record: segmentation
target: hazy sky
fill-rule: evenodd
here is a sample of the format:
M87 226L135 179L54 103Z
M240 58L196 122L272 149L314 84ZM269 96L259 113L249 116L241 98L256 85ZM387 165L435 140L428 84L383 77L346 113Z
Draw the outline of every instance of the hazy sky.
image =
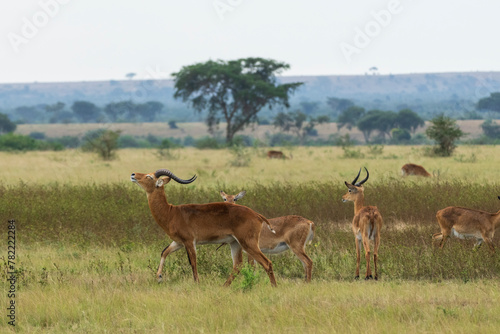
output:
M475 71L500 71L500 19L500 1L430 0L375 0L353 1L322 0L312 1L284 0L186 0L180 1L158 0L23 0L19 1L3 1L0 5L0 83L21 82L80 81L124 79L126 73L133 72L141 79L164 79L183 66L212 59L233 59L252 56L270 58L287 62L292 66L284 75L315 75L362 74L375 65L381 74L400 73Z

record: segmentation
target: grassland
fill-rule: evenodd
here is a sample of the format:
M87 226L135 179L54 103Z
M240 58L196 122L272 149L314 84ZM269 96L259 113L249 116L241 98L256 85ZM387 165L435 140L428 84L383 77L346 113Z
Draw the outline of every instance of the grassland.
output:
M188 332L251 333L256 332L310 333L381 332L470 332L493 333L499 329L500 253L491 254L486 246L472 253L473 241L452 239L443 250L436 250L429 237L439 230L435 221L435 211L450 205L460 205L498 212L500 189L497 168L500 158L497 147L472 147L460 146L454 157L434 159L423 156L419 147L384 147L382 152L365 147L356 148L365 156L361 159L345 158L341 148L292 148L292 160L266 160L263 148L247 150L251 163L245 167L232 167L235 157L229 150L210 150L182 149L175 153L178 159L162 160L151 150L120 150L116 161L102 162L94 155L78 151L10 153L0 153L0 215L3 222L15 217L17 224L17 332L81 333ZM181 177L199 176L195 183L185 186L170 183L166 188L167 197L172 204L220 201L218 190L234 193L245 188L247 194L241 203L271 217L289 214L300 214L316 222L316 237L307 250L314 262L313 282L307 286L303 281L303 267L291 253L272 257L279 287L272 290L264 272L259 269L247 277L238 277L230 288L221 287L232 267L228 247L202 246L198 248L200 284L193 284L185 252L174 253L167 259L165 280L159 285L154 278L160 253L170 241L152 219L143 191L129 181L130 172L151 172L160 168L168 168ZM371 176L366 185L367 204L377 204L385 219L380 252L381 278L378 282L354 281L355 252L350 223L354 207L339 200L346 189L343 180L351 181L361 166L367 166ZM420 163L436 175L432 179L400 178L398 169L406 162ZM7 246L4 242L0 305L8 305L6 256ZM14 332L3 316L0 332ZM0 238L6 240L7 228L2 228ZM493 242L499 246L498 234Z
M112 123L108 124L104 123L68 124L19 124L15 132L24 135L28 135L34 132L43 133L48 138L54 138L66 136L73 136L82 137L89 131L97 129L102 129L121 130L123 135L138 136L143 136L152 135L160 137L165 137L182 138L188 136L197 138L209 135L206 124L200 122L178 123L178 129L170 129L167 123L156 122L154 123ZM351 138L364 143L364 138L361 132L356 128L349 130L345 127L339 130L336 123L333 122L321 124L316 126L318 133L318 138L327 140L331 134L337 134L341 136L348 134ZM464 139L476 138L483 134L481 125L485 120L458 120L457 124L466 135ZM256 125L244 129L240 134L247 135L262 140L266 140L266 134L275 134L281 130L271 125ZM224 124L221 124L217 133L220 137L224 137ZM429 123L427 122L425 126L417 129L416 133L423 134Z

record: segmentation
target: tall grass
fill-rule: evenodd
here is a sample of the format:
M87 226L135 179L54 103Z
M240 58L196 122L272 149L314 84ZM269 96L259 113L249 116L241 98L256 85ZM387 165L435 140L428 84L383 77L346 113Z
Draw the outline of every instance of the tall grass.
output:
M487 247L472 251L474 241L451 239L441 251L432 244L431 235L439 230L435 217L436 211L450 205L458 205L496 212L499 208L500 185L496 178L499 156L493 147L461 152L467 156L474 152L477 160L429 159L424 165L438 176L430 179L402 178L397 175L402 162L424 160L411 148L384 148L384 156L367 159L341 159L341 149L296 149L293 160L269 161L257 154L247 167L230 167L231 155L226 151L205 151L183 150L179 160L164 162L152 153L144 150L119 151L120 160L107 163L100 162L80 152L40 152L0 156L0 165L7 171L0 176L0 221L16 219L18 332L77 332L237 332L389 332L495 332L500 325L498 314L500 253L491 254ZM313 220L317 226L314 241L306 249L314 263L312 284L303 284L304 268L291 252L271 257L279 288L272 290L263 269L245 270L229 289L220 288L232 268L230 252L227 246L217 249L216 245L198 246L197 253L201 285L194 284L185 251L174 252L167 258L163 284L156 284L155 275L161 252L171 241L152 219L144 191L127 180L131 172L151 172L165 166L181 177L199 176L197 181L189 185L170 183L166 186L167 199L173 204L220 202L219 190L234 194L244 189L248 193L239 203L250 207L270 218L295 213ZM384 218L380 251L380 280L376 282L354 282L355 246L350 225L354 211L352 203L342 203L341 196L347 191L343 181L351 181L361 166L368 166L371 176L365 186L366 204L378 206ZM0 305L7 305L7 265L3 254L0 258ZM0 323L0 333L12 329L4 321ZM0 238L6 240L7 229L0 229ZM500 247L498 233L493 242Z
M383 277L394 279L471 279L500 277L500 255L490 255L486 248L472 253L472 241L451 240L443 251L436 251L431 240L432 233L440 231L435 219L435 211L450 205L461 205L478 208L488 211L497 211L500 205L495 192L486 184L465 184L461 181L416 183L398 179L385 183L366 184L366 204L377 204L384 218L380 254ZM83 249L91 247L117 247L125 251L146 245L155 245L148 250L158 255L168 242L164 232L152 220L145 193L134 184L112 184L77 186L50 185L32 188L22 184L17 186L0 187L0 207L4 208L2 215L5 219L16 218L18 228L18 238L22 244L27 245L38 242L62 245L77 245ZM314 277L322 279L351 279L354 263L354 239L349 225L353 215L353 203L341 203L341 197L347 188L342 184L324 183L317 182L301 184L256 184L246 189L247 195L240 203L250 207L270 218L290 214L298 214L313 220L318 228L313 245L308 248L315 264ZM191 203L203 203L220 201L219 187L207 187L185 186L169 184L165 187L168 199L172 204ZM199 250L201 272L209 273L215 272L221 278L227 275L231 265L227 250L216 251L216 246L201 246ZM277 272L286 277L303 277L303 270L299 261L290 255L272 258ZM182 254L182 262L172 264L175 268L186 265ZM226 187L226 192L236 192L236 188ZM157 259L153 258L155 267Z

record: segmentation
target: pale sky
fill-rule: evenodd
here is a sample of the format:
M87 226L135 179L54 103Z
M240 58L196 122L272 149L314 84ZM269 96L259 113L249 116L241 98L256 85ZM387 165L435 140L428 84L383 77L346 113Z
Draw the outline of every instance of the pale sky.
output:
M500 71L500 18L500 0L475 1L457 0L376 0L351 1L329 0L306 1L290 0L185 0L181 1L157 0L37 0L3 1L0 5L0 83L19 82L35 82L114 80L125 79L125 74L132 72L137 73L136 79L165 79L185 65L217 59L227 60L248 57L263 57L288 62L292 67L282 75L336 75L364 74L370 67L377 67L381 74L474 71Z

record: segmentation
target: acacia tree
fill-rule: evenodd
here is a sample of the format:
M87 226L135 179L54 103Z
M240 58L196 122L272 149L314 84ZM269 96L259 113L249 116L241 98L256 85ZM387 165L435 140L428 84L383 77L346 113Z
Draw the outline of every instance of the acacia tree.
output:
M414 134L418 127L421 127L425 125L425 121L416 113L410 109L403 109L398 112L396 119L396 124L399 128L407 130Z
M493 92L495 93L490 93L490 96L488 97L483 98L478 101L476 107L480 110L486 110L500 112L500 92Z
M455 142L457 140L464 136L465 134L458 126L455 120L450 118L443 115L440 115L430 120L431 125L426 129L426 135L431 139L435 140L437 145L434 149L434 154L441 156L450 156L453 152L456 147Z
M339 130L344 126L345 126L350 130L354 127L359 120L365 115L365 109L361 107L353 105L343 110L345 111L342 111L337 120L337 129Z
M294 111L296 112L286 113L282 112L278 113L274 119L273 123L274 127L279 128L283 131L287 132L290 131L294 132L298 137L302 145L304 142L306 137L315 133L315 125L329 122L329 117L324 115L316 118L307 116L306 114L300 111Z
M257 121L257 113L264 107L284 106L289 108L289 95L295 91L303 82L296 82L285 84L279 84L275 75L289 68L288 64L269 59L257 58L246 58L229 61L210 61L182 67L180 71L172 74L175 81L175 90L174 97L189 103L198 112L208 111L206 122L212 134L222 119L226 122L226 143L232 142L234 135L249 124Z

